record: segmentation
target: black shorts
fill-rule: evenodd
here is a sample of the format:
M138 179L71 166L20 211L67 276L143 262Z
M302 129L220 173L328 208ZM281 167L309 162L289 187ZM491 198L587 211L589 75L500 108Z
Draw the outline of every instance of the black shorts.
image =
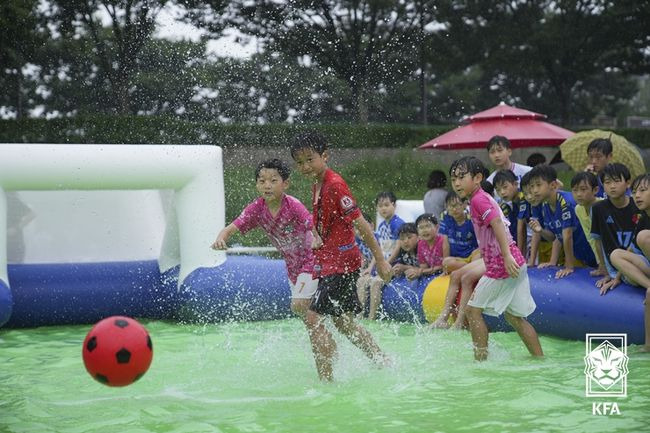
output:
M310 306L311 310L322 315L340 316L345 313L351 313L356 314L362 311L362 309L357 296L356 283L360 275L359 271L349 273L328 275L319 279L318 287L312 298Z

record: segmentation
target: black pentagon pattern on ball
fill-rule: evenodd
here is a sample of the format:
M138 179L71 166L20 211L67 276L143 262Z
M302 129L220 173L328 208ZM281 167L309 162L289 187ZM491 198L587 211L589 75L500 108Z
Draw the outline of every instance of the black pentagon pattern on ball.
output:
M87 343L86 348L89 352L92 352L97 346L97 340L96 336L92 336Z
M116 354L116 357L117 363L121 364L125 364L129 362L130 360L131 355L130 351L125 348L121 348Z
M95 379L100 382L104 384L108 384L109 383L108 378L104 375L98 373L98 374L95 375Z
M115 326L122 328L129 326L129 322L123 319L116 319L114 322Z

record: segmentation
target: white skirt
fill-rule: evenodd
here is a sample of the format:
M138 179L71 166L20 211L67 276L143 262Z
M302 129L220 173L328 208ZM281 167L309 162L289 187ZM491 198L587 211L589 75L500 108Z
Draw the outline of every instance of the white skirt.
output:
M527 271L527 266L523 265L520 269L518 278L495 279L485 276L481 277L468 303L469 306L482 309L485 314L492 316L500 316L505 311L517 317L526 317L532 313L535 309L536 305L530 293L530 286Z

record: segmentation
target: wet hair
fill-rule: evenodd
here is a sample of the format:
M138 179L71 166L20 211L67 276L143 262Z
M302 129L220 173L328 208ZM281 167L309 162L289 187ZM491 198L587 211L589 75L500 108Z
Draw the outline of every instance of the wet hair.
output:
M526 161L526 165L531 166L529 167L534 167L541 164L545 164L547 160L546 159L546 158L543 154L539 153L534 153L530 155L529 156Z
M643 185L650 185L650 173L645 173L647 174L642 174L636 177L632 183L631 188L633 192L639 187Z
M463 200L454 190L448 192L445 198L445 204L455 201L458 201L463 202Z
M490 182L486 180L482 180L480 184L481 189L487 193L488 195L493 196L494 194L494 185Z
M438 220L434 214L430 213L425 213L420 215L416 218L416 219L415 223L416 229L418 224L423 221L428 221L432 223L433 225L437 225L438 224Z
M375 205L377 205L381 199L387 199L393 204L395 204L397 199L395 195L392 191L382 191L376 195L375 201Z
M403 223L398 232L400 237L404 234L413 234L417 235L417 225L414 223Z
M577 173L571 180L571 188L577 186L581 183L584 182L588 185L593 189L598 187L598 179L594 173L586 171L582 171Z
M491 137L487 144L487 148L488 152L489 152L491 148L497 145L501 145L503 147L507 149L511 149L512 147L510 141L504 136L496 135L492 137Z
M528 174L530 175L530 182L536 179L540 179L544 181L549 183L557 180L557 173L555 169L549 165L545 164L541 164L531 169Z
M430 174L428 180L427 185L427 189L442 188L446 187L447 180L444 172L440 170L433 170Z
M287 164L283 161L276 158L271 159L265 160L259 163L255 170L255 181L259 178L260 173L262 169L272 169L276 170L285 182L290 176L291 170Z
M590 142L587 148L587 155L592 151L597 151L601 153L606 156L612 155L613 151L613 146L611 140L608 138L596 138Z
M599 174L599 178L603 183L606 176L613 180L619 181L623 180L628 182L631 178L631 174L628 168L624 164L618 163L611 163L607 164Z
M495 187L501 184L506 182L510 183L517 184L518 180L515 174L510 170L499 170L495 175L492 182Z
M324 135L316 131L308 131L299 134L290 142L290 151L291 155L294 160L297 153L302 150L312 150L318 154L321 155L328 150L328 145L327 140Z
M471 156L466 156L452 162L449 171L451 177L455 171L459 171L463 174L469 173L470 175L474 176L478 174L482 174L485 180L485 168L482 162L478 158Z
M520 181L520 189L523 191L524 188L529 185L531 180L530 171L523 175Z

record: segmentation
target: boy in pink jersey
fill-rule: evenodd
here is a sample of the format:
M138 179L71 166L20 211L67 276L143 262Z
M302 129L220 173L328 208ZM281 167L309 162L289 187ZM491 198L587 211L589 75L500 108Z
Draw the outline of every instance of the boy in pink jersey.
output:
M245 233L254 228L259 227L265 231L271 242L283 256L286 263L292 295L291 310L305 320L305 315L318 284L318 280L312 278L314 259L312 248L313 240L320 241L313 228L312 215L299 200L285 193L289 183L290 168L282 161L275 158L259 163L255 173L257 189L261 196L246 207L237 218L220 232L212 246L215 249L227 249L227 240L237 231Z
M451 164L450 173L453 188L461 198L468 197L470 201L470 211L471 217L486 271L479 281L468 303L467 316L474 346L474 355L476 360L481 361L486 359L488 354L488 330L482 316L483 313L494 316L498 316L504 313L507 321L518 333L531 355L541 357L543 353L536 331L525 318L534 311L536 306L531 295L525 260L512 238L506 225L507 223L499 206L493 198L482 190L480 186L482 180L484 167L481 161L474 157L464 157Z

